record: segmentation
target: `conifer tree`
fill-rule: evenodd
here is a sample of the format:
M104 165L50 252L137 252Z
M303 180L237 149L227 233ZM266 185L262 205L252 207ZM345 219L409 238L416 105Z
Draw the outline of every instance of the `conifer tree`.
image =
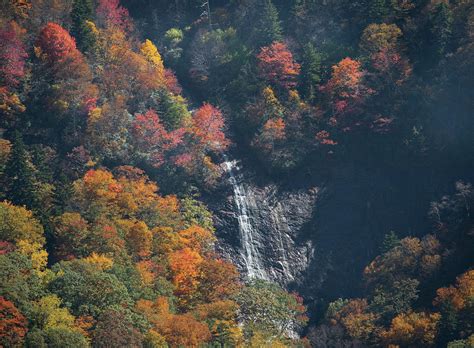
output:
M452 34L453 16L452 12L448 4L444 2L440 2L431 16L431 31L433 44L436 55L440 58L448 51L451 37Z
M71 12L72 26L71 33L75 38L78 46L83 52L88 50L89 46L90 36L90 29L86 22L92 20L94 10L92 0L74 0L73 7Z
M28 154L20 132L15 132L12 144L11 154L6 166L5 173L7 180L7 199L16 205L25 206L31 209L37 208L39 203L34 180L34 173L32 165L29 162Z
M260 37L257 38L258 45L259 47L268 45L275 41L278 41L282 39L282 31L281 24L279 18L277 9L271 0L264 0L260 5L256 7L257 12L256 13L258 20L256 27L258 33Z
M321 55L319 54L311 43L309 43L303 47L303 53L301 69L301 91L302 95L305 99L310 101L314 99L317 85L321 80Z

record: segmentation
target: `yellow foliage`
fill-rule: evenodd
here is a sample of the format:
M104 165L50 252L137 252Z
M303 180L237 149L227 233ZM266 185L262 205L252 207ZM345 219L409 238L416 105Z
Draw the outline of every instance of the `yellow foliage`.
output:
M100 107L96 107L89 111L88 118L88 126L89 126L98 121L102 116L102 110Z
M51 328L66 328L75 329L75 319L73 315L71 315L68 309L60 307L61 301L56 295L49 295L40 299L40 300L33 304L33 317L37 325L44 330Z
M83 259L84 261L89 263L102 270L107 270L112 268L113 264L113 260L110 258L104 255L95 253L96 252L91 252L93 253L89 256Z
M9 92L6 87L0 87L0 110L3 114L7 116L11 116L18 113L23 113L26 109L25 105L21 101L17 94Z
M140 276L142 282L144 286L151 286L153 283L155 279L155 275L152 269L152 265L151 262L147 261L140 261L135 266Z
M164 67L163 62L161 56L153 42L148 39L146 39L144 43L141 44L140 49L141 52L145 58L149 61L157 68L162 72L164 71Z
M38 220L34 218L32 212L23 207L15 206L6 201L0 202L0 239L9 242L18 243L21 239L33 243L37 243L42 246L45 242L44 232L42 227Z
M33 269L39 272L45 271L47 264L48 255L47 251L42 248L42 245L36 242L32 242L25 240L21 240L17 242L18 251L21 253L29 257L32 263Z

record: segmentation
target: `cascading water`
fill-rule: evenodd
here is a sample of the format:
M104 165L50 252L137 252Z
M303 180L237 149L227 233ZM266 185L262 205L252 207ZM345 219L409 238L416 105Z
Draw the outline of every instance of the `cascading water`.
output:
M237 216L239 228L241 244L241 254L246 268L247 276L250 278L269 279L264 267L258 251L256 245L255 239L257 231L253 225L250 215L252 211L250 204L254 203L247 194L244 186L242 183L242 178L235 160L231 161L226 157L224 157L225 160L224 165L229 176L229 181L233 188L233 193L235 205L237 209ZM234 169L238 173L234 174Z

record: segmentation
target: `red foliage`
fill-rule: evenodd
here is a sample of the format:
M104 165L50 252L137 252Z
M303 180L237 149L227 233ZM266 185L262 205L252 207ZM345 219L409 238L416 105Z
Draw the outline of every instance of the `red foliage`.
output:
M182 143L185 130L181 128L170 132L166 131L157 114L154 110L150 110L143 114L137 114L132 125L135 138L141 150L149 153L153 159L155 166L160 166L163 162L165 153L175 148Z
M120 5L120 0L99 0L98 5L96 12L99 19L103 21L106 25L118 27L124 30L129 30L132 26L131 18L130 18L128 10Z
M2 296L0 299L0 347L11 347L19 345L22 341L28 330L27 327L27 321L25 318L15 306L13 303L7 300Z
M371 55L371 62L374 69L383 77L390 81L395 83L396 85L400 85L407 80L410 76L412 72L412 68L407 59L402 57L398 52L394 52L387 49L385 49Z
M296 79L300 72L300 65L294 61L292 54L284 43L278 42L274 42L269 46L263 47L257 57L259 61L258 64L259 72L262 78L269 82L288 89L296 86Z
M52 63L64 62L66 59L73 58L80 55L80 54L76 47L76 43L73 37L66 30L56 23L50 22L44 26L40 33L37 43L38 47L41 49L41 53L46 55L47 60Z
M9 242L5 241L0 241L0 255L8 254L9 253L15 250L15 245Z
M337 142L331 139L330 140L330 135L328 131L322 130L323 131L319 131L316 135L316 138L319 143L323 145L337 145Z
M229 142L225 135L224 131L225 125L223 116L220 110L210 104L206 103L196 111L193 118L192 132L197 138L199 142L206 150L217 151L224 151L229 144Z
M182 91L182 89L179 83L175 74L172 70L168 69L165 69L164 74L165 80L165 84L169 91L172 93L176 95L180 95Z
M20 80L25 74L25 60L28 56L21 38L22 31L16 22L12 21L3 26L0 30L0 81L10 87L14 87L18 85Z

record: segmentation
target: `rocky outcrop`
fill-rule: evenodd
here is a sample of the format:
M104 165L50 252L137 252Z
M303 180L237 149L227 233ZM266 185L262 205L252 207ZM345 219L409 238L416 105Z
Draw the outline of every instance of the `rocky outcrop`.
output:
M310 263L314 255L314 249L311 241L304 236L305 225L311 220L314 208L320 192L319 188L304 189L282 190L274 183L259 185L252 180L252 175L248 172L243 173L237 161L226 161L223 165L227 179L227 186L222 192L221 196L223 200L211 207L215 214L216 220L217 235L219 240L218 248L223 255L232 260L247 277L256 277L278 282L282 285L298 282Z

